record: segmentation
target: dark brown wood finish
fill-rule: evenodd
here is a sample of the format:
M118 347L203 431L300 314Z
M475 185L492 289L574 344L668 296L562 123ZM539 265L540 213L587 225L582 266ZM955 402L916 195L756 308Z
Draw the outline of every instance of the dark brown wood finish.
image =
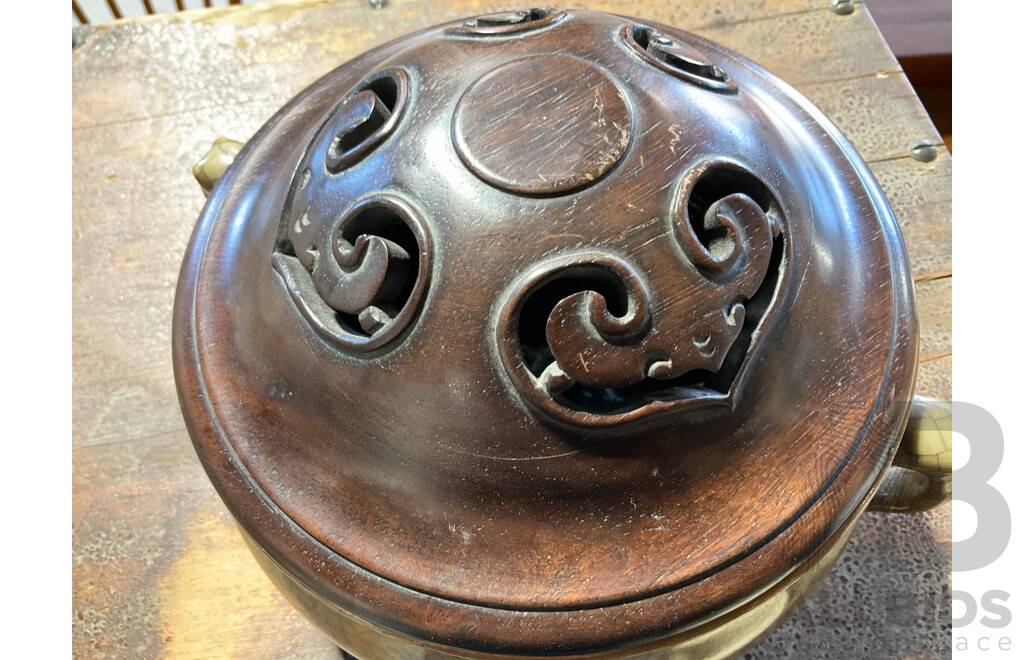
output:
M272 559L316 593L371 622L423 639L473 650L527 653L591 651L651 641L706 620L782 580L860 509L892 456L913 388L918 338L906 255L884 197L846 140L814 109L769 74L716 44L668 27L653 25L662 46L690 56L669 61L679 75L655 65L626 40L643 42L653 26L621 17L574 11L534 30L477 34L434 28L383 46L335 70L287 105L251 140L207 204L182 267L175 313L175 364L182 406L200 457L233 515ZM408 97L378 89L379 117L360 115L374 129L354 133L373 144L359 160L331 168L330 153L344 153L350 131L323 132L385 64L408 75ZM511 68L533 70L536 116L506 124L510 100L496 90L476 91ZM342 270L377 260L375 284L352 300L337 298L338 281L316 275L332 259ZM551 146L534 157L540 169L567 175L545 187L526 175L532 150L522 132L539 132ZM329 243L296 244L306 217ZM391 263L417 262L383 295ZM594 127L594 142L579 152L560 145L585 140L581 113ZM592 83L567 96L560 70ZM365 203L383 196L398 201L386 212ZM302 265L287 272L273 266L284 258ZM401 115L384 139L374 137L387 122Z
M917 338L907 261L886 201L849 145L819 114L761 70L713 43L666 27L657 30L708 58L739 90L712 89L653 65L622 40L639 21L572 11L557 23L521 34L459 35L431 29L380 48L331 73L288 105L250 142L206 206L183 267L176 310L176 369L183 407L200 456L238 522L274 560L316 592L372 622L435 642L486 652L580 652L644 642L701 622L778 582L861 507L891 457L913 385ZM467 135L456 104L496 70L555 50L601 71L597 102L610 79L631 108L630 148L600 180L568 196L556 185L543 196L520 197L463 164L455 144ZM426 227L419 255L432 254L427 294L392 311L423 305L411 323L366 354L325 340L296 305L271 256L298 252L291 218L308 211L316 224L342 218L326 235L349 241L344 222L363 199L384 194L402 199ZM334 138L316 134L348 90L365 86L383 61L409 75L409 101L392 133L356 163L336 173L320 158L311 176L296 165ZM503 313L516 286L550 258L588 261L568 268L568 288L555 286L545 337L562 381L541 378L540 394L512 374L547 354L524 319ZM388 325L364 327L325 296L321 319L372 342ZM538 101L577 138L580 125L566 122L557 77L536 88ZM477 99L475 127L505 115L507 100L496 94ZM367 219L368 236L415 224L377 213ZM565 328L571 318L598 331L590 341ZM692 404L711 397L725 402L713 413ZM671 387L623 391L647 378ZM590 388L569 398L565 378ZM681 328L682 318L723 324ZM628 358L610 347L639 342ZM314 265L306 275L322 297ZM586 377L588 358L602 376ZM298 190L309 209L292 207ZM317 259L338 258L324 245ZM581 364L568 366L575 345Z
M626 151L631 139L632 121L623 93L607 75L582 60L562 54L546 54L518 58L487 72L467 88L456 106L452 128L456 150L467 167L486 182L511 192L529 195L560 195L591 185L615 166Z
M470 14L506 10L516 5L476 2L453 5L435 0L390 0L381 11L360 0L313 0L161 15L78 29L72 60L73 82L74 401L73 424L74 491L72 632L75 657L258 658L321 658L337 656L330 642L280 596L249 553L191 446L178 407L171 367L171 309L181 257L204 201L189 170L217 135L246 140L284 103L325 73L374 46L417 29ZM940 140L862 5L852 15L838 16L819 0L693 0L682 4L645 1L625 5L602 1L587 6L685 28L722 43L766 67L809 98L846 134L878 179L900 223L910 255L922 331L918 391L949 398L951 357L950 154L940 146L935 162L911 160L905 146L913 138ZM949 514L948 504L935 513L910 515L865 514L856 525L838 567L793 618L751 653L756 657L890 657L904 652L927 658L949 656ZM901 603L896 614L885 604Z

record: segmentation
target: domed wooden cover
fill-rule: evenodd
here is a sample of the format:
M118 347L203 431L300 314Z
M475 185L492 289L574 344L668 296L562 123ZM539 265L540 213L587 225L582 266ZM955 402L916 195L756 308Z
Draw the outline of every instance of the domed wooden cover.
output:
M845 139L815 108L775 77L722 46L669 27L585 11L533 10L452 23L399 39L339 67L292 100L252 138L209 199L186 255L176 301L175 364L181 402L199 456L232 513L259 545L311 590L369 621L420 639L484 651L591 650L657 638L719 614L778 582L864 504L890 459L913 387L917 342L911 279L898 230L879 188Z

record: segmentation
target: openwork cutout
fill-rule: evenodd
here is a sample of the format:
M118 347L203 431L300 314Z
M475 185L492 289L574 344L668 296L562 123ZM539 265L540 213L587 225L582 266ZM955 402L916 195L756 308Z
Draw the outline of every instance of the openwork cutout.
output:
M319 334L344 348L362 352L380 348L399 335L415 316L425 294L430 271L430 253L425 226L418 214L405 202L395 197L382 195L360 201L335 223L313 223L308 212L301 213L291 224L287 236L273 256L273 266L281 274L297 308Z
M709 89L722 92L734 92L738 90L736 83L721 69L696 48L667 35L654 28L643 25L623 26L619 35L628 48L647 62L675 76Z
M407 103L409 95L409 75L401 69L393 68L383 70L370 76L345 96L332 113L316 139L329 138L329 146L324 157L325 168L333 175L353 165L370 153L394 130Z
M446 28L444 33L458 36L481 37L513 35L546 27L556 24L565 18L566 14L564 10L549 8L533 8L526 10L504 12L476 17L468 20L459 25Z
M350 205L331 192L337 180L379 146L396 127L410 96L408 76L402 69L392 68L374 73L346 94L319 128L296 171L282 218L272 260L298 310L321 336L342 348L358 352L377 351L399 336L417 314L428 285L431 252L426 225L412 205L392 195L373 195Z
M605 251L587 251L555 257L532 268L512 287L497 316L496 334L499 359L526 403L546 420L569 427L607 427L711 407L729 407L737 395L761 334L776 309L786 270L785 218L776 197L760 179L738 164L709 160L686 173L675 197L666 238L637 248L629 259Z

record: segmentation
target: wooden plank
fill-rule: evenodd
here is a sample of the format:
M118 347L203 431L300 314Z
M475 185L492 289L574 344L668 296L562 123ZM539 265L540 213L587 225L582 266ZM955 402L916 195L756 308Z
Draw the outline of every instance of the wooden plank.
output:
M799 84L797 88L843 130L862 158L871 163L909 156L908 143L915 139L928 139L941 143L941 137L931 124L927 113L916 96L912 93L906 77L900 71L878 70L861 77ZM885 130L879 130L879 126L885 126Z
M79 448L73 455L74 502L73 507L74 579L72 597L75 657L123 657L180 659L277 657L282 658L332 657L333 644L309 626L275 589L238 537L238 533L179 430L162 436L130 442ZM265 656L253 653L263 648Z
M908 157L904 157L872 163L871 170L885 192L901 228L910 258L915 280L919 281L952 275L952 159L948 151L940 146L937 150L937 159L929 163L923 163Z
M144 17L98 28L77 50L73 83L73 129L94 125L100 112L103 123L120 122L188 111L225 103L241 105L256 100L278 100L278 106L323 74L351 58L398 35L471 14L506 10L516 6L509 3L468 2L450 6L431 0L396 0L377 11L361 0L300 0L186 13L177 17L163 15ZM724 3L698 2L665 6L643 1L619 3L606 0L586 3L588 8L636 16L675 25L714 38L766 65L789 81L828 78L834 65L801 78L788 71L800 59L786 56L769 36L774 30L822 32L822 43L847 30L850 23L835 15L817 0L734 0ZM176 52L174 66L156 66L160 53ZM872 58L891 68L895 65L883 55ZM107 94L108 85L117 85L117 98ZM863 36L874 36L873 46L880 42L877 35L869 29ZM827 63L830 54L815 58ZM193 47L180 49L185 40ZM759 56L774 53L772 60Z
M952 277L945 277L916 284L916 288L921 334L920 359L924 362L952 355Z
M941 400L949 401L952 396L952 355L948 355L919 364L917 390L920 394Z
M778 75L791 85L798 88L804 85L857 78L883 72L895 72L899 69L871 21L864 11L848 16L837 15L828 9L828 3L817 3L814 9L783 13L760 20L736 22L710 26L697 32L734 49Z
M290 608L255 567L197 461L180 418L170 366L170 310L181 256L203 201L189 167L219 134L245 140L289 98L327 71L367 49L415 29L463 16L510 8L512 3L393 0L381 11L360 0L299 0L131 19L112 25L82 28L72 59L73 126L73 648L75 657L331 657L337 651ZM944 149L931 164L912 160L905 152L908 140L936 134L866 12L838 17L823 0L696 0L686 3L605 0L586 6L679 26L720 41L769 68L821 106L868 159L902 226L918 288L924 361L919 368L919 391L941 398L951 395L951 159ZM868 563L884 537L919 544L922 525L941 546L950 536L942 513L904 523L862 522L846 555ZM840 658L845 650L811 627L781 629L754 656L772 657L783 648L807 657L825 649ZM893 632L853 606L845 622L873 644L861 657L884 648ZM901 649L934 649L933 631L901 630ZM921 564L939 576L949 575L948 555L941 549ZM876 567L871 584L902 583L899 568ZM845 587L836 582L825 597L840 598Z

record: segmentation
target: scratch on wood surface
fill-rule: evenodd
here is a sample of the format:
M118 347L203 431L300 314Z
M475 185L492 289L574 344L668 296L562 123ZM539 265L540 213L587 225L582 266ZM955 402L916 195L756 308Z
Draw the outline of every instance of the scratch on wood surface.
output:
M182 116L202 116L215 111L222 111L225 106L240 107L257 107L262 104L268 106L267 120L282 105L289 99L284 95L264 98L256 98L239 101L230 101L213 106L182 108L165 112L132 117L105 122L98 122L72 126L72 134L91 130L124 125L128 125L171 117Z
M932 353L924 354L919 357L919 362L923 363L951 356L953 352L950 350L945 350Z
M861 74L816 80L811 80L803 81L793 86L804 94L803 88L844 82L850 82L873 77L886 77L894 75L900 75L904 73L902 69L898 67L894 67L890 69L883 69Z
M914 278L914 283L921 283L946 278L952 277L952 273L951 269L942 269L944 270L932 271L918 274Z

